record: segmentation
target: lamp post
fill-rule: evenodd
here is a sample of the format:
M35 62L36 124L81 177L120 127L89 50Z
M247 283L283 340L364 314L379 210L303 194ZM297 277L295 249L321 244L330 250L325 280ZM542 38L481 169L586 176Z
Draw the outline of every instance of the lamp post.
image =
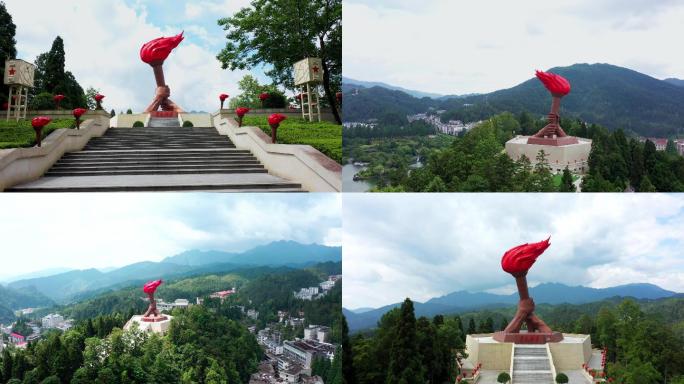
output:
M41 147L42 139L42 130L45 126L51 122L51 119L47 117L43 116L39 116L32 119L31 123L34 130L36 134L36 143L37 147Z
M287 117L281 114L277 113L270 115L268 119L268 122L271 128L271 135L272 143L276 144L277 140L277 129L278 129L281 122L287 118Z

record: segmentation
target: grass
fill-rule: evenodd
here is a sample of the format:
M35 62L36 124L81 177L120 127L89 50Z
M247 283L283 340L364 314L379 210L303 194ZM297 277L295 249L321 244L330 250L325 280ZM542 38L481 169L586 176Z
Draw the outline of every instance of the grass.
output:
M35 132L32 127L30 120L21 120L17 121L13 120L8 121L4 120L0 120L0 149L26 147L30 147L34 146L36 142L35 137ZM42 134L43 140L53 131L60 128L69 128L75 125L74 119L58 119L53 121L43 128Z
M310 145L337 162L341 164L342 160L342 126L328 122L315 122L311 123L298 118L289 117L281 123L278 129L277 137L278 143L287 144L303 144ZM245 116L243 120L243 126L257 126L270 136L271 129L267 121L267 117L253 116Z
M553 177L553 182L556 187L560 187L562 180L562 171L561 173L555 174ZM575 174L572 174L573 183L579 179L579 176Z

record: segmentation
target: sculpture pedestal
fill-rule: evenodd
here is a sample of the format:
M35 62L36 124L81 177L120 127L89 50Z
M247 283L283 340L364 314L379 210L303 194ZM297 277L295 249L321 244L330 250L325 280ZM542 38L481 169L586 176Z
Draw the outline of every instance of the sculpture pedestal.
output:
M559 342L563 340L563 336L560 332L542 333L541 332L529 333L524 332L520 333L509 333L502 331L494 333L493 339L499 342L522 344L543 344L551 342Z
M139 330L146 332L157 333L163 335L169 330L173 317L169 315L154 316L146 317L142 315L135 315L124 325L124 330L129 331L136 323Z

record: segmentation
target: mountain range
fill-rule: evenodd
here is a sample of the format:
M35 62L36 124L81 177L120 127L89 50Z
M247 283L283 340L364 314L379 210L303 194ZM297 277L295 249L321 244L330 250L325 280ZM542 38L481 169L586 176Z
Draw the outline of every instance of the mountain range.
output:
M166 258L160 262L139 262L104 272L96 269L74 270L49 276L13 281L3 289L18 293L32 293L39 294L54 302L62 304L107 290L146 282L150 280L174 278L217 272L226 272L247 266L278 266L303 267L328 261L341 262L341 247L331 247L315 244L303 244L291 241L277 241L239 253L192 250ZM10 309L26 308L26 300L18 300Z
M342 82L346 85L354 86L358 86L366 88L379 87L386 89L400 91L407 94L417 98L422 98L426 97L429 98L438 99L445 96L440 94L425 92L408 89L402 87L396 86L381 82L362 81L349 78L343 76Z
M633 70L608 64L577 64L566 67L556 67L549 70L568 79L573 87L571 93L562 99L561 114L567 117L571 116L612 129L622 128L646 136L666 137L684 132L684 80L672 79L660 80ZM435 99L415 97L408 93L378 86L368 88L357 84L342 84L345 95L344 116L346 121L362 121L375 118L380 120L385 113L395 113L403 116L427 111L431 108L446 111L449 118L470 121L482 120L498 113L508 111L516 114L525 111L544 116L548 113L551 101L549 93L536 78L532 78L511 88L483 94Z
M632 297L638 299L659 299L678 295L678 293L666 290L651 284L630 284L607 288L593 288L581 286L569 286L557 283L544 283L529 289L536 304L580 304L598 301L614 297ZM517 304L519 298L517 293L506 295L501 295L483 292L458 291L439 297L433 298L423 303L414 302L414 308L417 316L433 316L437 314L450 314L479 309L503 307ZM401 305L401 303L395 303L374 309L362 308L354 310L343 308L343 312L346 318L351 332L375 327L382 315L392 309Z

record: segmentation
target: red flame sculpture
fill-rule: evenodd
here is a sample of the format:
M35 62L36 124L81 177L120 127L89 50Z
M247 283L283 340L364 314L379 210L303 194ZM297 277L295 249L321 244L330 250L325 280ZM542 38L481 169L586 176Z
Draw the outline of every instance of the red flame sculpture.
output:
M43 116L32 118L31 123L33 128L36 134L36 143L37 147L41 147L42 139L42 130L45 126L51 122L50 118Z
M238 117L238 126L242 128L242 124L243 118L250 110L249 108L243 107L240 107L236 108L236 114Z
M512 342L522 344L541 344L560 341L564 338L561 333L552 331L545 323L534 314L535 304L529 293L526 277L529 270L538 258L550 245L550 238L537 243L525 244L513 248L504 253L501 263L503 269L515 277L520 299L516 314L504 331L496 332L493 337L496 341L505 342ZM527 326L527 333L519 332L524 322Z
M533 136L528 139L527 144L560 146L564 145L577 144L579 141L574 137L568 136L560 126L560 118L559 114L561 98L565 96L570 92L571 88L569 81L563 77L559 75L547 72L537 71L536 76L543 84L551 94L553 98L551 110L548 116L548 124Z
M281 122L287 118L286 116L278 113L273 114L268 117L268 122L271 128L271 133L272 143L276 143L277 139L277 130Z
M163 280L159 280L153 281L146 283L143 287L143 291L147 294L150 303L148 308L141 321L150 322L156 322L169 319L167 317L160 314L157 308L156 301L154 298L154 294L156 290L163 282Z
M61 102L65 97L65 96L61 94L56 94L58 95L53 96L53 100L55 101L55 105L57 110L61 109L60 106Z
M168 57L172 50L176 48L184 39L182 31L180 34L173 37L163 37L155 39L146 43L141 47L140 56L142 61L152 66L154 73L157 87L153 101L145 110L146 113L153 113L160 109L164 111L182 112L181 108L170 100L170 89L165 82L163 70L163 63Z
M87 112L86 109L82 108L77 108L72 111L72 113L76 120L76 128L79 129L80 129L80 122L81 124L80 118Z

